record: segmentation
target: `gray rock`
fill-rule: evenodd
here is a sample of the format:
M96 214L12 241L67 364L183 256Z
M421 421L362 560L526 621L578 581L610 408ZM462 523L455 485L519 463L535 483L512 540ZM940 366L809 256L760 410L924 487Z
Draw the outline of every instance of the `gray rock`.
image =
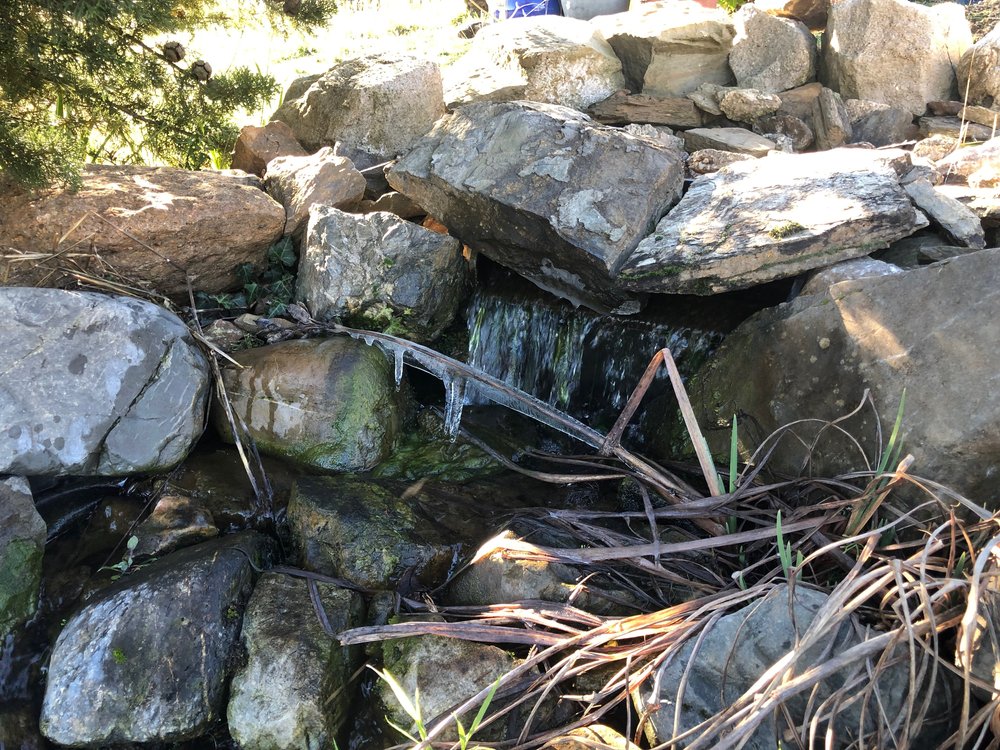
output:
M243 619L242 639L248 655L246 664L233 676L227 714L229 732L243 750L304 750L331 747L348 715L352 693L347 684L357 666L359 654L356 649L340 646L334 637L326 633L314 608L306 580L266 572L257 583ZM333 633L338 633L361 624L364 606L359 594L322 583L316 583L320 601Z
M0 287L0 317L4 322L3 347L5 355L4 387L0 392L0 472L30 475L121 475L159 471L179 464L202 432L209 381L207 361L178 317L153 304L137 299L71 291Z
M993 187L976 188L958 184L943 184L936 186L936 190L941 194L957 200L963 204L982 220L985 226L995 226L1000 223L1000 193Z
M375 589L391 589L406 575L402 584L410 589L417 580L430 588L441 583L453 562L457 540L446 533L444 527L420 511L434 489L426 486L417 492L408 491L409 483L342 475L333 477L301 477L294 485L287 513L291 536L306 569L347 579L358 585Z
M294 340L236 353L232 357L242 366L223 369L223 380L235 415L245 423L249 434L262 452L287 459L299 464L329 471L365 471L378 463L388 452L398 430L400 398L393 385L393 367L381 350L343 337L321 340ZM226 440L232 440L228 422L222 409L217 404L213 410L213 422Z
M963 99L969 103L995 108L1000 104L1000 24L997 24L992 30L963 53L958 66L958 87Z
M377 212L361 215L350 214L325 206L315 206L311 214L297 281L296 299L303 302L317 319L326 320L337 318L369 330L391 330L395 333L417 341L433 340L450 324L470 285L471 264L463 258L461 243L452 237L429 230L389 213Z
M81 269L105 277L109 268L131 284L189 302L189 288L214 293L238 289L243 283L236 269L246 263L263 270L268 247L280 237L285 222L281 206L247 180L258 181L244 172L197 171L160 167L88 164L83 168L81 188L20 191L7 187L0 208L0 276L6 286L54 286L79 284L69 273Z
M714 173L723 167L736 162L749 160L755 158L749 155L715 149L700 149L690 154L687 165L690 171L696 175Z
M589 23L577 19L548 15L539 17L517 18L484 27L476 36L469 51L457 65L471 89L457 99L466 102L486 96L490 101L518 99L561 105L581 110L606 98L625 85L621 63L603 36ZM490 85L476 85L475 81L491 81Z
M815 80L818 56L816 43L808 28L801 21L772 15L761 10L753 3L742 6L736 15L737 34L729 59L738 86L756 89L768 93L776 93L797 87Z
M929 101L953 98L956 83L955 63L972 43L971 32L962 7L954 3L943 3L930 7L901 0L847 0L831 4L828 27L824 37L820 81L846 98L868 99L904 109L922 116Z
M338 142L385 159L393 158L409 149L414 142L430 130L436 120L445 113L440 72L435 63L404 56L381 57L371 56L341 62L317 78L303 79L288 90L283 103L270 119L286 122L303 146L311 152Z
M448 717L448 711L486 688L521 663L512 654L494 646L435 636L421 636L387 641L383 646L385 670L394 677L410 700L419 693L421 710L425 725L429 726ZM385 715L396 725L415 735L415 723L404 710L386 683L380 680L376 685L376 695ZM515 739L529 712L520 707L508 720L496 721L479 731L475 738L482 741ZM454 722L449 722L450 726L439 735L441 741L456 741L458 737ZM459 716L467 730L479 707ZM500 701L494 701L486 716L492 715L501 705Z
M47 531L45 522L35 509L30 489L26 480L20 476L0 480L0 641L34 614L37 604L42 571L42 560Z
M842 281L901 273L904 270L890 263L867 257L863 257L842 262L820 270L812 274L800 293L802 295L816 294L826 292L832 285Z
M226 686L244 607L252 589L256 567L262 565L272 543L260 534L246 532L191 547L161 559L106 588L69 619L53 647L40 722L43 734L58 745L103 746L107 744L173 742L200 736L223 715Z
M784 136L791 140L793 151L800 152L805 150L814 143L814 133L808 124L801 119L792 115L779 112L778 113L760 118L754 124L754 130L765 137L777 135Z
M840 418L860 403L865 389L870 389L884 430L894 423L902 390L906 390L901 447L916 458L910 473L939 482L987 507L1000 507L1000 490L994 478L1000 470L1000 411L989 387L1000 370L1000 327L995 325L997 310L996 266L1000 261L1000 249L986 249L899 274L840 282L823 294L798 298L789 304L757 314L731 333L713 359L695 377L692 399L706 425L728 420L733 413L747 413L757 420L763 435L803 417L822 421ZM833 476L866 466L856 445L827 431L811 457L810 470L819 476ZM775 471L799 473L805 462L805 446L812 445L817 428L804 424L795 430L804 442L783 439L771 459ZM840 425L860 443L869 461L877 461L879 453L872 413L868 409ZM860 321L879 321L877 329Z
M775 143L746 129L731 127L722 128L694 128L683 132L682 136L685 141L688 151L693 151L705 149L713 149L760 157L776 149Z
M739 88L727 92L720 97L719 104L720 108L729 119L739 122L753 122L759 118L776 112L781 106L781 99L773 94L769 94L750 88Z
M773 588L768 595L710 623L705 634L688 640L673 659L668 660L653 679L642 687L643 698L660 709L650 712L651 744L659 745L699 724L732 704L805 635L827 601L827 595L797 585L793 591L784 585ZM903 709L909 678L905 664L898 664L879 675L877 695L841 708L832 723L819 721L818 737L829 731L831 746L840 747L856 738L858 727L863 724L871 732L872 716L882 710L892 719ZM795 728L851 676L852 666L821 680L815 692L795 695L783 702L783 708L766 717L744 746L753 750L771 750L780 744L790 718ZM804 651L791 667L792 676L799 676L826 661L830 654L839 654L860 643L861 626L846 622ZM942 689L931 706L931 717L951 707L946 693ZM697 734L677 744L682 748L695 739Z
M896 107L883 107L870 112L851 123L852 133L850 141L856 143L866 142L878 147L901 143L911 139L918 133L913 121L912 114L907 110Z
M611 275L680 194L683 174L681 154L652 141L596 124L580 112L552 105L520 103L470 105L441 120L432 132L390 170L389 181L395 188L426 208L464 242L533 281L537 286L603 311L616 308L631 300L615 288Z
M713 83L703 83L696 89L687 93L686 97L693 101L698 108L711 115L718 116L722 116L722 111L719 105L719 98L726 92L733 88L729 86L724 86Z
M705 82L727 85L734 80L727 61L735 35L734 23L722 9L707 9L693 3L679 4L652 4L640 6L627 13L598 17L591 22L600 30L622 62L626 83L633 92L662 97L681 96L696 89Z
M866 254L915 231L919 220L894 171L856 149L842 149L814 154L773 155L765 159L734 163L714 174L697 177L680 203L659 223L654 233L642 242L622 270L619 280L625 288L645 291L708 294L750 286Z
M957 199L947 196L925 180L918 180L905 185L905 190L916 206L929 216L933 224L940 227L946 237L959 246L977 249L983 249L986 245L984 229L980 218Z
M849 115L839 94L824 87L820 91L814 101L811 120L817 150L824 150L836 148L850 142L853 133Z
M997 136L992 128L968 121L956 116L926 116L918 119L918 128L920 137L925 138L938 135L947 136L963 142L970 142L987 141Z
M364 195L366 184L365 179L348 158L333 155L332 149L326 147L309 156L277 156L268 163L265 184L268 193L285 208L286 219L284 235L295 235L305 228L310 209L314 205L330 206L348 211L356 207Z

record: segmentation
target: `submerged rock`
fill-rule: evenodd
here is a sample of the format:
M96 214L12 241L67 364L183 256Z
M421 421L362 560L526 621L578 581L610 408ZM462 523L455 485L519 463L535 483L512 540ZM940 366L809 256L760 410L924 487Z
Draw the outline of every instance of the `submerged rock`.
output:
M603 311L620 307L630 299L616 289L611 276L657 220L679 197L683 177L680 153L659 143L596 124L580 112L552 105L516 102L467 106L442 119L432 132L390 170L388 177L393 187L416 201L444 223L462 241L550 291Z
M260 567L272 544L267 538L255 533L243 533L194 546L160 559L100 592L69 619L53 647L41 716L41 730L49 740L61 745L90 746L138 742L173 742L201 736L223 715L226 688L245 603L250 595L255 577L254 566Z
M622 270L620 280L624 287L640 291L707 294L747 287L869 253L917 230L919 218L893 169L856 150L841 150L820 153L772 156L765 159L734 163L715 173L697 178L682 201L659 223L653 234L642 241Z
M149 516L136 527L135 536L139 539L134 551L135 557L160 555L216 537L219 533L210 511L188 497L181 495L164 494L157 502Z
M703 425L727 422L735 412L755 419L763 436L798 419L817 420L794 427L801 440L780 440L770 460L775 470L798 475L808 460L812 474L830 477L876 464L881 450L872 413L868 408L838 425L852 437L848 439L829 429L809 453L822 423L845 416L859 404L866 389L870 390L884 432L893 426L904 388L906 396L901 435L903 451L915 457L910 473L935 480L990 508L1000 507L1000 491L994 478L1000 471L1000 410L989 386L1000 371L1000 328L995 323L1000 303L994 277L1000 249L987 249L898 274L843 281L818 294L800 297L790 303L755 315L729 335L718 352L696 376L690 391ZM720 450L728 452L728 430Z
M392 365L381 350L344 337L289 341L233 354L241 368L229 367L223 370L223 380L234 412L244 423L260 451L307 466L330 471L365 471L386 456L398 431L401 396L394 387ZM225 439L232 440L228 422L222 409L217 404L212 414L214 423Z
M0 247L7 248L0 258L0 280L9 285L60 284L77 281L64 275L64 270L81 268L101 276L109 267L128 283L188 301L188 280L194 289L212 293L236 289L242 284L236 269L246 262L257 268L263 267L268 247L280 237L285 220L280 206L257 187L246 184L245 180L228 173L126 165L115 166L89 164L84 167L79 190L51 189L34 192L7 191L0 207ZM73 263L61 262L65 253L69 253Z
M247 662L233 677L227 713L229 732L243 750L306 750L333 747L338 732L348 716L352 693L349 682L360 655L355 648L341 647L335 637L325 631L310 597L307 581L273 573L265 573L255 588L243 620L242 639L248 654ZM359 625L363 615L363 604L359 594L322 583L316 583L321 604L334 634Z
M432 231L386 212L374 212L363 215L350 214L325 206L315 206L311 214L296 286L296 298L304 303L319 320L341 319L359 328L386 331L418 342L433 340L451 323L470 285L472 265L463 257L461 243L448 235Z
M0 645L9 633L32 616L36 609L42 573L42 559L46 537L46 524L36 510L27 481L19 476L0 480Z
M0 472L29 475L95 475L112 476L159 471L179 464L202 432L209 382L207 359L195 345L186 326L171 312L142 300L84 292L4 287L0 289L0 317L4 322L3 344L5 357L4 387L0 392Z

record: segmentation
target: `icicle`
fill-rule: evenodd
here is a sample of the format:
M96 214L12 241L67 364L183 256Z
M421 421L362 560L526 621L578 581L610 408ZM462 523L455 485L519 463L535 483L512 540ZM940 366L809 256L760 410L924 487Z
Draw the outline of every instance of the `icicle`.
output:
M456 440L461 421L462 412L465 402L466 382L464 378L450 378L445 381L446 400L444 424L446 433L452 442Z
M365 335L360 336L364 342L369 346L373 345L375 341L374 337Z
M399 348L393 349L394 363L394 370L395 386L397 391L400 390L403 372L404 356L403 350Z

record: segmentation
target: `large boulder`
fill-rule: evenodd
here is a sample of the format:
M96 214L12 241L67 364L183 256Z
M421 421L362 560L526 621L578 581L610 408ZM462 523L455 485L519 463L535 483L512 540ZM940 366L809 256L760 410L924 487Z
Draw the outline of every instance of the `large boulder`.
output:
M711 621L700 636L690 639L640 691L646 704L659 708L651 712L647 732L651 745L658 745L699 725L735 702L807 635L823 608L829 606L827 595L801 586L778 585L759 601L752 601L740 609ZM879 674L876 691L861 696L863 700L839 706L832 721L819 719L817 736L826 736L833 747L843 747L856 738L861 725L870 733L874 728L873 717L883 714L893 720L904 707L911 680L906 664L898 660ZM854 663L821 679L815 689L783 700L782 709L768 714L743 746L752 750L770 750L781 745L785 732L809 720L822 702L853 679L855 669L864 667ZM861 625L847 621L801 651L790 667L792 680L863 642ZM955 709L945 681L941 679L930 703L929 719L939 720ZM697 733L676 745L683 748L697 739Z
M738 86L757 89L769 93L776 93L797 87L815 80L818 56L816 42L806 26L795 19L778 17L759 10L754 3L743 6L736 15L737 35L728 60Z
M238 366L223 369L223 379L235 416L245 424L249 434L262 452L318 469L333 471L363 471L371 468L387 455L399 427L400 396L393 384L393 367L381 350L344 337L321 340L294 340L233 354ZM213 421L225 440L232 440L229 424L223 409L217 405L213 411Z
M841 149L813 154L773 155L764 159L738 162L696 179L681 202L657 225L655 232L643 240L623 268L619 280L625 287L639 291L708 294L743 288L868 254L916 231L921 222L894 170L863 150Z
M994 478L1000 470L1000 410L988 386L1000 368L1000 333L995 275L1000 249L987 249L902 273L835 283L820 294L800 297L790 303L755 315L732 333L711 361L695 376L692 397L706 422L727 421L735 413L752 415L764 436L780 426L802 419L832 420L851 412L868 388L872 394L884 432L893 425L904 389L906 397L901 433L903 450L916 458L910 472L939 481L992 508L1000 507L1000 491ZM827 429L811 457L811 472L824 477L867 467L865 461L878 462L879 449L872 412L866 409L839 426L853 437L849 440ZM794 428L803 440L782 439L770 460L777 471L801 472L820 424L804 423Z
M102 590L69 619L53 646L40 722L43 734L53 743L86 748L128 743L168 743L202 736L224 713L227 682L233 664L244 606L250 595L256 574L272 546L267 538L250 531L194 546L162 558Z
M846 98L866 99L906 109L916 115L923 115L928 101L953 99L956 92L955 64L972 42L971 32L962 7L954 3L943 3L930 7L904 0L846 0L831 4L828 28L824 36L820 81Z
M392 158L409 149L414 142L430 130L435 121L445 113L440 70L435 63L406 56L371 56L345 61L334 66L323 75L302 80L289 88L284 101L271 119L286 122L303 146L310 151L338 143L365 152L383 160Z
M963 53L958 65L958 78L959 90L964 102L997 109L1000 105L1000 22L990 32Z
M268 193L284 207L286 215L284 235L297 235L305 228L312 206L320 205L349 210L356 208L364 196L366 185L365 179L348 158L334 155L330 148L326 147L314 154L303 156L277 156L268 163L265 184Z
M315 610L306 581L266 572L256 585L243 620L242 639L247 652L247 661L233 676L227 712L229 732L243 750L290 750L331 747L349 714L351 691L347 688L359 656L355 649L340 646L325 630ZM361 624L364 606L359 594L324 583L316 583L319 600L334 634Z
M0 640L4 639L9 633L32 616L36 609L42 570L42 559L46 537L46 524L36 510L27 481L21 477L10 477L0 481Z
M173 297L188 299L188 279L194 289L214 293L238 288L241 282L236 269L245 262L262 268L268 247L280 237L285 218L280 206L260 190L231 174L154 167L86 165L79 190L51 189L39 192L18 192L8 188L0 205L0 275L3 284L57 286L65 281L67 271L82 269L96 275L111 274L113 278Z
M186 326L167 310L142 300L83 292L0 287L0 317L3 321L4 385L0 392L0 472L30 475L121 475L160 471L180 463L202 432L209 385L208 362L192 339Z
M621 307L629 298L616 290L611 276L662 215L679 197L683 176L681 153L657 142L598 125L577 111L552 105L518 102L470 105L441 120L430 134L388 172L391 185L423 206L466 243L531 280L539 286L602 311Z
M704 8L696 3L659 2L645 3L628 13L600 16L592 21L600 30L622 62L626 83L633 92L658 97L682 96L706 82L725 85L733 81L728 59L735 35L733 22L724 10Z
M485 97L492 101L518 99L555 104L581 109L603 100L624 86L621 63L598 30L585 21L558 16L511 19L503 23L487 26L477 34L468 53L456 66L467 88L466 93L458 92L458 100L473 100Z
M356 326L370 330L387 330L417 341L433 340L451 323L470 285L471 265L463 256L461 242L447 235L435 232L386 212L355 215L324 206L315 206L311 214L297 281L296 295L318 319L343 319Z

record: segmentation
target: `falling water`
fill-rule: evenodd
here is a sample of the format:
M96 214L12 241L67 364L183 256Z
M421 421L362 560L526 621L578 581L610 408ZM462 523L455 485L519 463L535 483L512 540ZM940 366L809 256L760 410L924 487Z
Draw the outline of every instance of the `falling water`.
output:
M507 275L480 289L469 305L467 316L469 332L469 363L604 432L613 424L654 353L664 347L671 349L683 377L689 376L720 343L725 332L735 324L732 316L703 301L679 297L660 303L657 309L637 317L606 316L561 302ZM664 413L664 396L670 396L666 375L661 371L652 385L628 435L641 441L653 408L661 421Z

